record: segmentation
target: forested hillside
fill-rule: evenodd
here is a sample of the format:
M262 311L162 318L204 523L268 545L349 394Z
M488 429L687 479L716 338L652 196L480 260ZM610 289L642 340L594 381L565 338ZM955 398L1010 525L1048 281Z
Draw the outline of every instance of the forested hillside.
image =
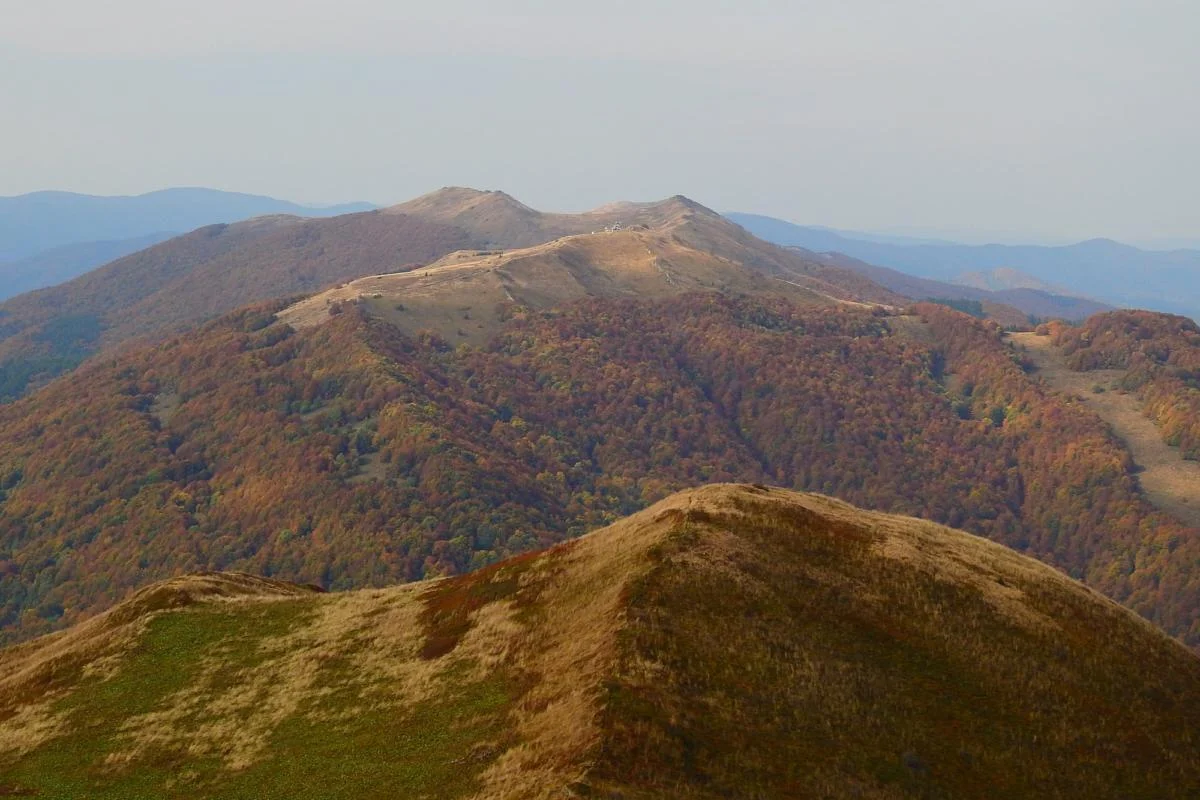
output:
M1122 311L1096 316L1077 327L1058 326L1054 330L1054 342L1063 348L1070 366L1075 370L1126 369L1121 387L1137 393L1144 405L1144 413L1158 425L1166 442L1179 448L1186 459L1200 460L1200 327L1186 317L1143 311Z
M638 509L681 487L713 481L765 481L833 494L868 507L911 514L967 528L1057 565L1194 644L1200 642L1200 584L1197 579L1198 533L1151 509L1138 494L1127 455L1099 420L1031 381L994 326L937 306L921 306L917 317L859 308L802 308L782 300L709 294L658 300L588 300L536 314L515 309L497 337L483 348L456 347L432 335L409 337L352 304L322 325L298 332L273 321L274 306L245 310L157 347L102 360L0 411L0 599L6 635L25 637L69 623L124 597L131 587L187 570L237 569L343 589L467 570L580 533Z

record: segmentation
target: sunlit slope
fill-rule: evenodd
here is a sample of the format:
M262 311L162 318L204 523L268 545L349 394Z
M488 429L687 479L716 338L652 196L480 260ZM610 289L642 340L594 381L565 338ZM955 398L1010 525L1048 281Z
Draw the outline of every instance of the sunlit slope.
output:
M514 309L549 309L586 298L659 298L697 292L779 297L811 305L891 306L908 302L850 270L814 261L757 239L716 213L680 196L649 204L617 204L578 216L537 213L502 193L447 189L395 209L435 224L464 225L478 239L500 236L499 230L519 231L508 240L531 241L562 233L553 240L516 249L467 250L453 253L421 269L364 277L303 300L279 316L294 327L316 326L342 311L346 303L363 303L372 314L411 334L430 330L453 344L483 345L496 334Z
M0 304L0 402L11 400L71 369L92 354L138 338L158 339L250 303L315 292L366 276L406 272L462 250L481 252L537 247L565 237L615 230L654 232L664 243L660 259L678 250L770 277L779 294L791 296L801 287L838 300L900 303L904 300L853 271L814 260L763 241L694 201L678 196L651 203L617 203L579 214L540 213L503 193L449 187L389 209L316 220L284 216L263 217L235 224L206 227L112 262L64 284L14 297ZM450 304L452 310L483 307L489 316L496 301L508 299L488 283L455 286L464 293ZM440 300L431 315L410 315L409 320L472 342L483 337L478 322L465 326L447 324ZM526 298L536 303L578 296L568 288L548 294L528 293ZM565 276L544 275L533 282L541 285ZM618 259L619 253L608 253L601 261Z
M588 537L459 578L326 596L301 587L236 575L204 575L156 585L102 617L0 654L0 791L44 797L623 797L1194 797L1200 789L1200 659L1140 619L1046 566L976 537L913 519L865 512L823 496L728 484L684 492Z
M372 316L383 319L410 334L431 330L450 342L482 345L497 334L514 309L549 309L584 298L658 298L704 291L784 297L806 304L829 306L838 301L795 281L786 281L748 269L736 261L685 245L666 232L629 231L568 237L544 245L508 252L459 252L423 269L401 274L370 276L304 300L281 313L280 320L299 329L319 324L343 310L345 302L363 303Z

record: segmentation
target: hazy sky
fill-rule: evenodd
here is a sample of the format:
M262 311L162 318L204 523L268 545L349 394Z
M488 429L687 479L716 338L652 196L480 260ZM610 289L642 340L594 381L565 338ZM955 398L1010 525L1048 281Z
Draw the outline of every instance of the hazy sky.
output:
M1200 3L1195 0L737 0L609 0L572 12L565 0L336 0L56 0L0 0L0 195L52 188L103 194L134 193L170 186L201 185L315 202L396 202L447 184L504 189L534 207L576 211L616 199L654 199L681 192L717 209L751 211L844 228L927 231L992 238L1200 238Z

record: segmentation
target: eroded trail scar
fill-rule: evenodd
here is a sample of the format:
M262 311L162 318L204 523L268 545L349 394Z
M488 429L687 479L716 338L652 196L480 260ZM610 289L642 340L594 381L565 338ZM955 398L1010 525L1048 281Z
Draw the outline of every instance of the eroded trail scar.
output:
M1125 374L1120 370L1097 370L1077 373L1066 366L1061 354L1050 342L1050 337L1027 333L1013 333L1009 339L1016 345L1024 347L1042 377L1052 389L1076 396L1084 406L1101 417L1124 443L1141 470L1138 476L1143 492L1154 505L1189 525L1200 527L1200 462L1185 460L1178 449L1165 444L1157 426L1141 413L1140 403L1135 395L1114 390L1113 384Z

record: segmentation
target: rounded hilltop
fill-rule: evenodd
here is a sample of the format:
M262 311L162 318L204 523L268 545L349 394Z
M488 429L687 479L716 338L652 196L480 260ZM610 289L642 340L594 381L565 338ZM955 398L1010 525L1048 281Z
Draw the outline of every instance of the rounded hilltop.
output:
M0 683L0 790L60 796L124 797L137 786L217 797L271 796L488 798L577 796L664 797L1195 797L1200 787L1200 659L1148 623L1052 569L983 539L916 519L864 511L831 498L753 485L716 485L679 493L629 518L576 540L461 576L391 588L332 594L243 575L208 574L158 584L89 623L0 653L5 682Z

